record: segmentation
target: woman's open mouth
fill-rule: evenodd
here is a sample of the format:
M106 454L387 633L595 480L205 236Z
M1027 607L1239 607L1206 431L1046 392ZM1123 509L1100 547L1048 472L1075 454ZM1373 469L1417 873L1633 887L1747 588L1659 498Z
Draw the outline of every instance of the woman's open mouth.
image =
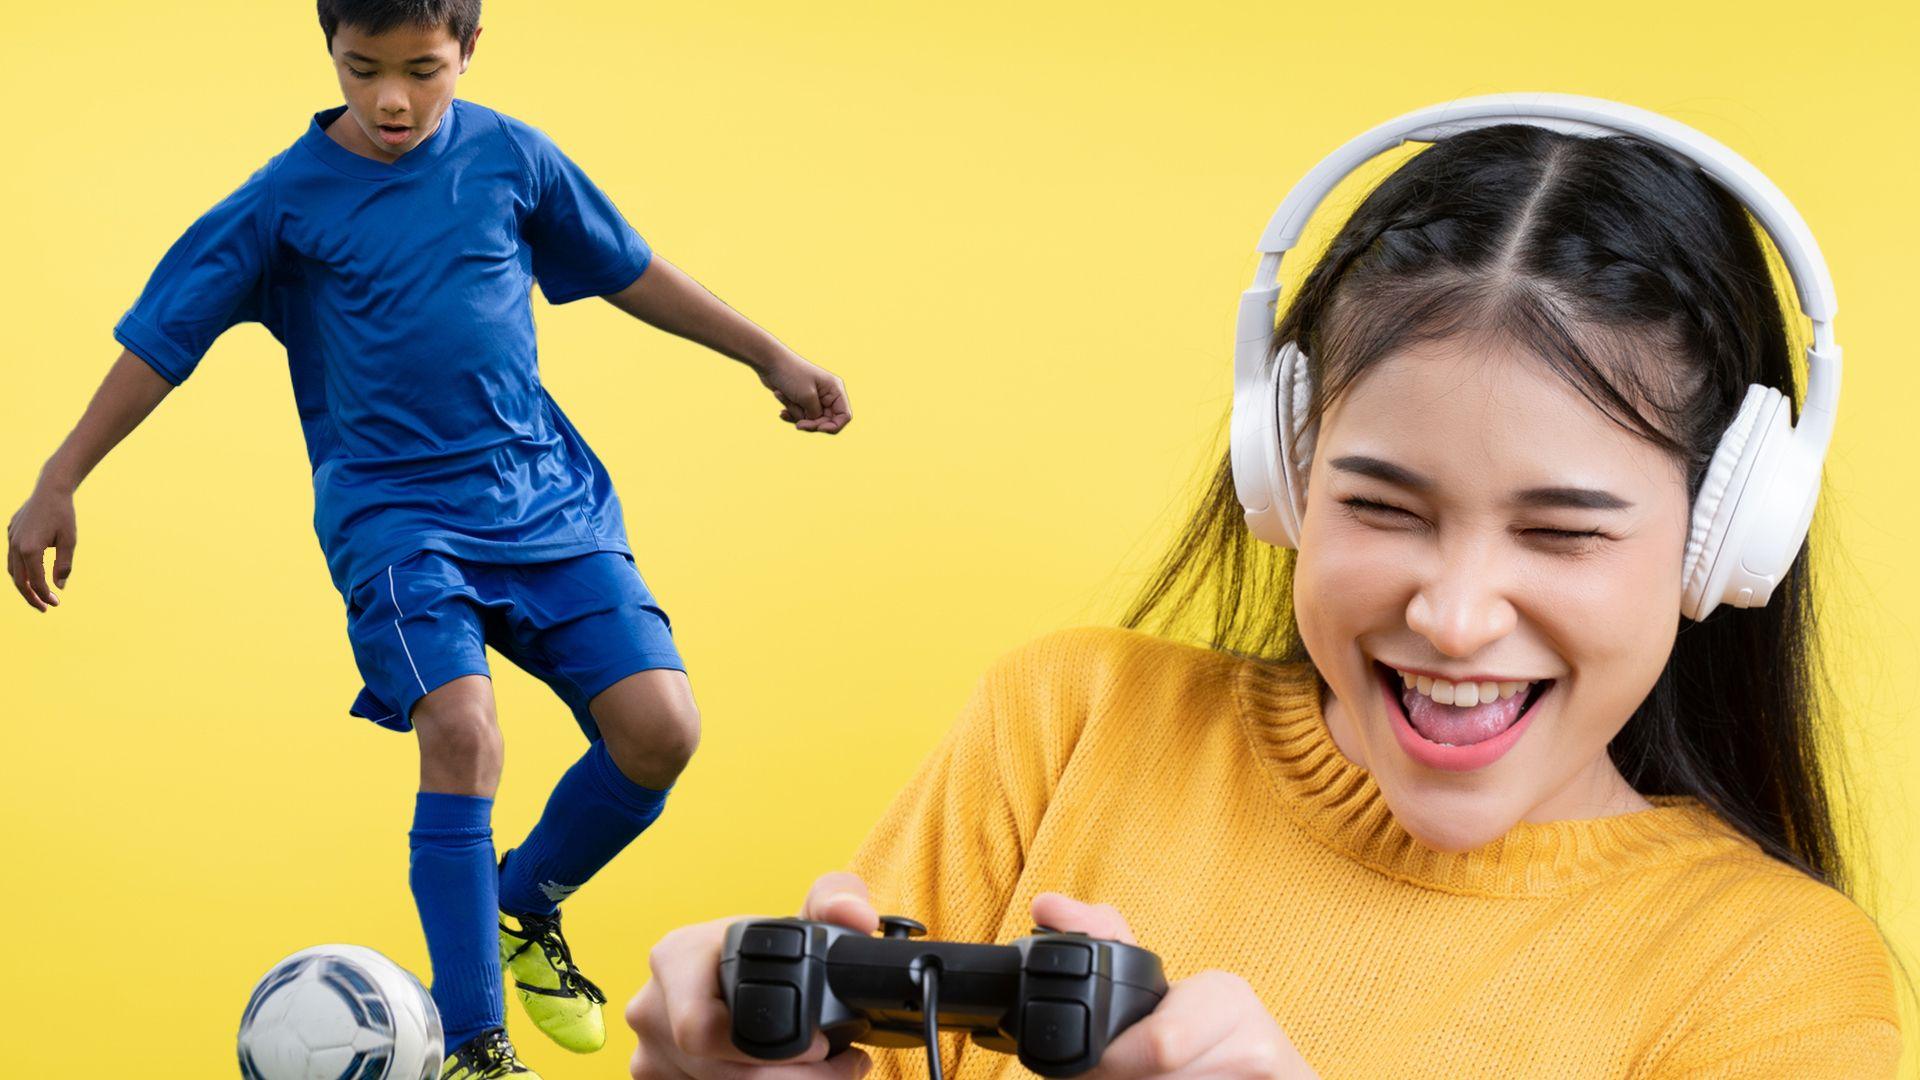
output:
M1519 684L1479 683L1449 684L1423 679L1424 686L1407 686L1408 677L1380 661L1372 664L1397 741L1409 756L1429 767L1449 771L1469 771L1486 766L1502 757L1520 738L1538 711L1536 707L1558 682L1552 679Z

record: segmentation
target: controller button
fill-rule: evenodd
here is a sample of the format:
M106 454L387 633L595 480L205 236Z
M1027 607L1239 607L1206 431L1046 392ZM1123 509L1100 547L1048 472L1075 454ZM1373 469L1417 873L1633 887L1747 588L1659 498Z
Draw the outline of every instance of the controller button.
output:
M762 959L797 960L804 956L804 941L802 931L793 927L760 926L750 928L743 932L739 951L741 955Z
M1072 977L1087 977L1092 971L1092 953L1088 946L1072 943L1049 943L1034 943L1028 954L1025 970L1030 973Z
M761 1044L779 1044L792 1040L799 1032L799 997L795 987L767 983L743 982L736 989L733 1013L736 1033L744 1040Z
M1082 1058L1087 1054L1089 1010L1079 1002L1040 1000L1027 1003L1022 1022L1020 1040L1024 1053L1032 1060L1043 1063L1068 1063Z
M890 939L909 939L925 936L927 932L925 925L908 917L893 915L880 916L884 937Z

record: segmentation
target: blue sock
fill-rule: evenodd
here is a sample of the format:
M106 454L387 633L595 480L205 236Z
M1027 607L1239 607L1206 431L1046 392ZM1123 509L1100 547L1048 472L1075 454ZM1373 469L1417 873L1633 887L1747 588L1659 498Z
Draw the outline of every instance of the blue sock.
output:
M613 761L602 740L595 740L586 752L563 776L552 793L540 820L523 843L509 852L500 870L499 897L502 910L514 914L550 915L558 909L558 904L601 869L660 816L668 791L644 787L627 778Z
M486 1029L504 1026L502 974L499 964L496 899L497 882L490 819L493 800L487 797L423 792L418 794L410 842L410 884L420 915L432 965L432 995L440 1013L448 1052Z

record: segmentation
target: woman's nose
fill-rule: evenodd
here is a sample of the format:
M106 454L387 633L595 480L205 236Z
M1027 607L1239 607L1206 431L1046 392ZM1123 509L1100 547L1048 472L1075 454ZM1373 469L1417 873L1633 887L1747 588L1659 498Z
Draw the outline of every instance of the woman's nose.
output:
M1450 657L1467 658L1515 630L1517 613L1494 575L1478 560L1463 552L1443 562L1418 588L1407 606L1406 619L1409 627L1429 640L1434 647Z

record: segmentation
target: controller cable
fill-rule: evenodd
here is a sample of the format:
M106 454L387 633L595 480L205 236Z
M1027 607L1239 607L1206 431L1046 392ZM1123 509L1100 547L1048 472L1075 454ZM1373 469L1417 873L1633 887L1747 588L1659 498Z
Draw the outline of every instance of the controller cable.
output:
M923 958L914 965L914 976L922 992L922 1009L924 1016L924 1036L927 1047L929 1074L929 1080L943 1080L940 1045L938 1039L939 978L940 970L937 961L925 963L932 958Z

